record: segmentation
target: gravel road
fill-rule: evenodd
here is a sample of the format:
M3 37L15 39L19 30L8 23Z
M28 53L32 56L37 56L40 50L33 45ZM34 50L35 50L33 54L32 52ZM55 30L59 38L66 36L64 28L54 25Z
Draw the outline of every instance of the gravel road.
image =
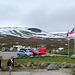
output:
M1 55L3 59L8 59L12 56L17 57L17 52L4 52L0 51L0 57ZM60 55L47 53L44 55L41 56L67 56L65 55Z
M70 69L66 69L54 70L47 71L46 69L36 69L38 70L30 71L26 71L16 72L12 72L12 74L10 75L72 75L71 72L71 70ZM0 75L8 75L8 72L0 72Z
M8 59L12 56L17 57L17 52L4 52L0 51L0 57L1 55L3 59Z

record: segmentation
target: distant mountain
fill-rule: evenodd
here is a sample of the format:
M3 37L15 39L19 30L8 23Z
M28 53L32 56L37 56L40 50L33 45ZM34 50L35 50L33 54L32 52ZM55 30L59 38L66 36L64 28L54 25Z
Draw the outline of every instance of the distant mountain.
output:
M40 32L38 33L42 32L40 29L36 28L28 28L28 30L31 30L33 32Z
M8 35L19 37L24 38L65 38L66 36L66 32L54 32L50 33L52 32L47 32L37 28L33 28L21 27L2 27L4 28L0 28L0 36L5 36L6 37Z

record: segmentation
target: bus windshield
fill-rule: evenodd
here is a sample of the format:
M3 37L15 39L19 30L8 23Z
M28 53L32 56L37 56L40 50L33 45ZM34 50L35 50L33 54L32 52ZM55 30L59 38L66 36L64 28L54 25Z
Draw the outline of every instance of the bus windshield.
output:
M42 47L46 47L43 45L39 46Z

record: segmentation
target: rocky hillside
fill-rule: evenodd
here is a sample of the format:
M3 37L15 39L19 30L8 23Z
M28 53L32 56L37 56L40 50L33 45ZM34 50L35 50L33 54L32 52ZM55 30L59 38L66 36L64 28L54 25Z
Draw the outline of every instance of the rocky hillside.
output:
M28 46L35 47L40 44L42 43L47 45L47 49L49 50L50 49L56 49L60 47L67 48L68 46L67 47L68 40L64 37L66 37L66 32L62 32L56 33L58 32L53 33L47 32L37 28L30 28L22 27L24 28L18 27L11 27L13 28L9 27L10 28L7 27L3 27L5 28L0 28L0 49L3 47L12 47L14 45L22 45L27 47ZM71 49L75 47L72 46L74 46L74 42L73 39L71 40L70 41L70 47Z
M1 36L5 36L9 35L18 37L23 38L65 38L66 36L66 32L57 32L53 33L52 31L52 33L44 31L40 29L36 28L32 28L20 27L3 27L5 28L0 28L0 34Z

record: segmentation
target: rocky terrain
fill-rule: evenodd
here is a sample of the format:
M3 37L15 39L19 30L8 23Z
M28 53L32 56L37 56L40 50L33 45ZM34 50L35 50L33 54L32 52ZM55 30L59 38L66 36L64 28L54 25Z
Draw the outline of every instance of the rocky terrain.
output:
M72 75L71 72L71 70L70 69L66 69L54 70L48 71L45 69L37 69L33 70L25 71L16 72L12 72L12 75L22 75L20 74L25 75ZM0 75L8 75L8 72L0 72Z
M50 33L52 32L47 32L37 28L33 28L19 27L3 27L5 28L0 28L0 49L3 47L12 47L14 45L22 45L28 47L26 46L37 47L37 45L41 44L42 43L46 44L47 45L47 49L56 49L60 47L67 48L68 42L68 41L66 37L66 32L54 32ZM73 49L74 43L73 39L71 39L70 42L70 49Z
M32 28L22 27L3 27L5 28L0 28L0 34L1 36L5 36L6 37L8 35L14 36L22 38L65 38L66 36L66 32L47 32L47 31L36 28Z

